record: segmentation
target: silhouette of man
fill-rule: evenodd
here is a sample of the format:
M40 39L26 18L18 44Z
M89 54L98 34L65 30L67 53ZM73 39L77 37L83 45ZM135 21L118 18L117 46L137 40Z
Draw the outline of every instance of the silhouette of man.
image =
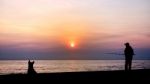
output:
M32 75L30 74L36 74L36 72L33 67L34 63L34 60L32 63L29 59L28 64L28 74Z
M134 50L133 49L130 45L129 43L125 43L125 47L126 47L124 51L125 57L125 70L128 71L126 70L131 70L132 63L132 59L134 54Z

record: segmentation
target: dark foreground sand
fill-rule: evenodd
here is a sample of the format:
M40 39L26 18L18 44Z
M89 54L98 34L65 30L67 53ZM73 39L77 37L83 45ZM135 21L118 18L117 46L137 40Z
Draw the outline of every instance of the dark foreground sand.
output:
M48 83L55 82L59 82L63 81L64 83L64 81L69 82L69 81L76 82L82 81L89 82L112 82L110 81L114 82L118 82L121 81L120 84L124 83L125 82L133 81L138 82L138 81L143 82L150 82L150 69L143 69L141 70L124 71L123 70L115 71L101 71L85 72L74 72L58 73L43 73L35 75L19 74L2 75L0 75L0 81L3 82L18 82L23 83L32 81L33 82L50 82ZM72 84L71 82L70 84Z

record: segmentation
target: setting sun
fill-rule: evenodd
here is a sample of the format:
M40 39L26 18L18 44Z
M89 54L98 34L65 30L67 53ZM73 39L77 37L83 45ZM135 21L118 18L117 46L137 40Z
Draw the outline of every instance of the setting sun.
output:
M70 47L74 48L75 47L75 43L73 42L71 42L70 45Z

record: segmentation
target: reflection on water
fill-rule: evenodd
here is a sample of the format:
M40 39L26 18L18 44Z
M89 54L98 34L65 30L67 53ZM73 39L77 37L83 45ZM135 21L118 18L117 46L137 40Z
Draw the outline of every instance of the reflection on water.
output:
M118 70L123 70L124 68L124 60L35 60L35 64L34 66L35 70L39 73L46 73L61 72L65 72L82 71L101 71ZM10 61L0 61L0 74L4 74L19 73L26 73L27 71L28 64L28 60L22 60L18 61L14 60L12 61L8 60ZM133 63L133 69L150 69L150 60L134 60Z

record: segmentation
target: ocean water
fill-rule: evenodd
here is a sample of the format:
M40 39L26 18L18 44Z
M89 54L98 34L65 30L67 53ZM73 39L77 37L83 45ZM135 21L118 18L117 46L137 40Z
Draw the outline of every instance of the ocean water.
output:
M34 68L37 72L38 73L46 73L63 72L72 72L76 71L74 72L83 71L102 71L119 70L124 70L124 60L35 60ZM19 73L26 74L27 72L28 64L28 60L7 60L3 61L0 61L0 75L5 74L12 74ZM133 62L132 69L150 69L150 60L134 60Z

